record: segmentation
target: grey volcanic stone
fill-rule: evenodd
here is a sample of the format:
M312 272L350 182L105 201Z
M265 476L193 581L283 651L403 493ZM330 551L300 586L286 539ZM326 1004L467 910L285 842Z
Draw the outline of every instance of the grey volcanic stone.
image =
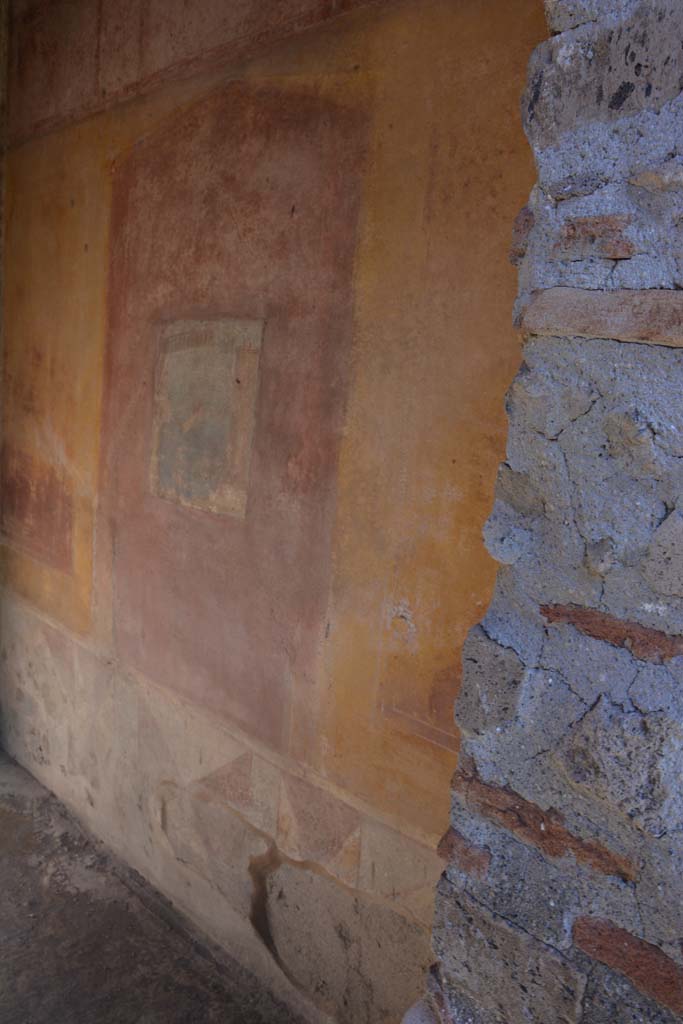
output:
M627 14L636 9L638 0L545 0L546 15L550 29L554 32L562 32L588 22L595 22L601 17Z
M454 985L483 1010L497 1014L508 1024L526 1024L530 1021L552 1021L558 1024L577 1024L586 978L559 954L555 953L520 929L512 926L467 896L458 892L445 877L439 886L435 948L440 957L443 971Z
M668 596L683 597L683 516L677 509L665 519L654 533L646 556L642 564L642 570L646 580L656 592Z
M659 1006L650 999L641 994L622 976L601 965L593 968L588 982L580 1024L680 1024L680 1018Z
M653 835L664 835L667 831L683 828L683 732L677 723L660 713L643 715L638 712L626 713L602 698L570 732L563 744L559 755L573 784L581 787L593 797L605 803L607 814L616 809L641 829Z
M522 106L526 128L533 146L541 148L557 144L566 133L585 123L609 123L645 110L656 111L680 94L680 43L683 32L683 9L677 0L642 0L627 17L610 3L608 16L598 24L585 24L573 31L551 39L537 49L530 63L528 88Z
M489 637L481 626L477 626L470 633L463 648L463 660L466 670L456 708L456 721L462 730L469 733L477 733L513 720L515 716L524 667L514 650L501 646Z

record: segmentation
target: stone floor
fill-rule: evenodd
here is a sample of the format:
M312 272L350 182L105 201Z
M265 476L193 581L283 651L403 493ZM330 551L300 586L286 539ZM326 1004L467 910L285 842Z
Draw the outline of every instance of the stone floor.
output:
M89 840L59 802L0 751L0 1023L5 1024L267 1024L296 1024L295 1020L236 965L213 959L208 949L174 925L162 898L141 883L124 884L125 874L98 845Z

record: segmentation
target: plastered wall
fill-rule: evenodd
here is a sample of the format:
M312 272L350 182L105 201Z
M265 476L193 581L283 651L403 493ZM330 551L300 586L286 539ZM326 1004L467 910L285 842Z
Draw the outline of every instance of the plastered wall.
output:
M519 341L510 324L516 277L507 260L511 223L534 177L517 110L528 54L545 32L538 0L390 0L374 3L218 4L15 3L12 8L6 210L1 486L2 658L2 742L119 853L209 933L312 1019L394 1021L416 999L430 962L433 895L458 743L452 717L462 639L488 603L494 572L480 538L504 441L503 395L519 363Z

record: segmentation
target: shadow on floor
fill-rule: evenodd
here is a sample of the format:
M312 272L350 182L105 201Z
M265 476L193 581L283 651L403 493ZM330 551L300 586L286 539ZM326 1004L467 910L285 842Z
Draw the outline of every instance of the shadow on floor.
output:
M58 801L0 751L0 1022L9 1024L219 1024L298 1024L286 1010L260 989L252 977L225 959L218 962L200 945L164 918L164 900L142 884L138 892L125 885L107 854L84 834Z

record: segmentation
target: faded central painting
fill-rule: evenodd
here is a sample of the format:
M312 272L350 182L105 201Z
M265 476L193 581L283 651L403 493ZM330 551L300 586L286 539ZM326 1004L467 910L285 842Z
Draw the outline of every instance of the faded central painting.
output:
M277 749L287 748L292 687L307 688L325 627L337 452L343 419L352 328L352 281L365 120L358 110L329 101L313 79L226 86L140 142L115 167L112 224L103 511L112 534L114 632L119 655L129 667L234 720Z

